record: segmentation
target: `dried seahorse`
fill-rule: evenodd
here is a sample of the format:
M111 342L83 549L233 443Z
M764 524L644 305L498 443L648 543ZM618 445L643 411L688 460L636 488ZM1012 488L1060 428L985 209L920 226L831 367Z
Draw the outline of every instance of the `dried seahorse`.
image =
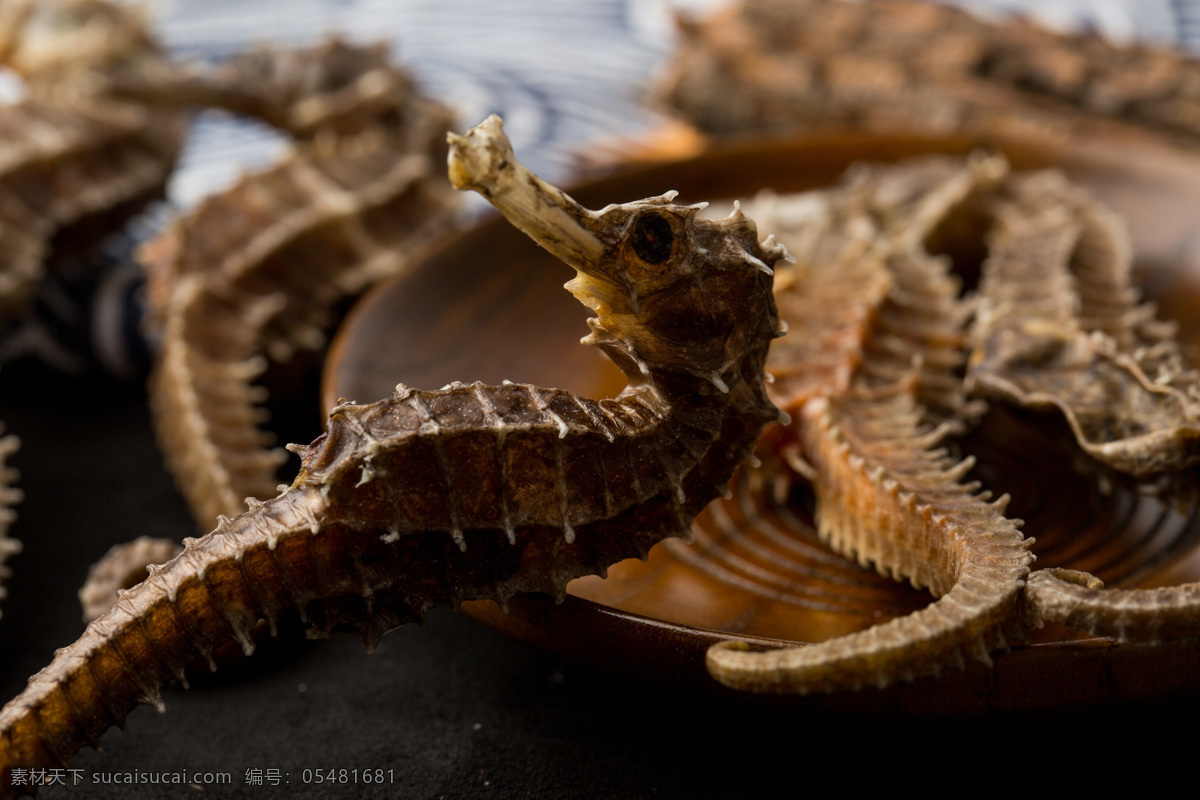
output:
M1062 142L1108 130L1130 135L1138 132L1191 146L1200 143L1200 63L1165 49L1117 46L1092 35L1069 36L1048 32L1024 21L994 24L937 3L895 1L851 2L837 0L744 0L704 21L684 24L682 42L662 97L701 130L716 135L761 132L836 130L915 131L940 134L969 132L989 136L1004 134Z
M445 153L444 135L436 145L430 131L448 128L448 111L420 95L401 71L387 64L379 48L355 48L334 41L315 50L269 51L284 64L262 97L230 88L232 67L207 80L208 92L180 92L179 98L243 99L239 107L273 118L326 119L334 126L301 145L279 165L246 177L229 190L204 202L141 249L151 306L151 325L161 336L150 386L155 422L167 461L198 522L206 527L218 514L235 515L244 508L243 498L273 495L284 452L270 449L272 438L263 429L265 389L253 383L271 365L289 361L297 351L319 351L341 305L381 279L397 273L408 261L409 254L446 226L456 205L453 191L432 177Z
M114 91L143 101L186 107L201 106L223 108L263 120L305 142L321 140L311 153L303 143L288 159L294 163L314 159L326 172L335 156L348 159L347 176L357 169L378 169L389 147L395 160L411 154L426 154L440 166L446 155L444 132L453 122L448 108L422 94L409 75L388 60L385 45L356 46L335 38L314 47L291 48L263 47L209 69L180 64L148 75L130 71L110 81ZM312 224L294 215L314 216L311 193L289 184L298 181L285 167L250 176L218 197L208 199L147 248L146 268L153 325L157 328L170 291L185 272L211 273L214 259L222 264L220 282L232 281L230 261L253 261L253 252L235 256L232 251L246 246L266 223L277 229L280 221L270 214L294 216L290 224ZM372 135L352 139L334 154L333 138L358 137L368 131ZM222 245L194 245L189 239L215 237ZM251 221L239 220L240 213L252 213ZM356 166L354 156L368 160ZM238 272L248 271L253 264L241 266Z
M185 117L179 112L118 100L99 91L96 78L111 69L146 70L166 57L150 36L143 20L128 8L99 0L3 0L0 4L0 62L22 76L26 96L20 103L0 106L0 314L10 318L23 312L55 249L78 248L91 237L92 222L122 218L161 191L182 141ZM0 464L0 528L8 528L19 492L9 485L16 473ZM0 579L8 573L2 562L19 547L0 530ZM5 458L17 447L15 437L4 438L0 450Z
M450 169L455 185L480 191L516 224L578 271L569 291L595 312L586 341L603 349L628 376L629 385L616 400L594 401L558 390L519 385L452 384L437 392L398 388L392 398L368 405L342 403L331 413L328 432L303 450L301 474L282 494L219 526L128 592L0 712L0 793L14 793L14 770L63 764L81 747L121 720L140 697L158 703L158 688L191 660L227 640L252 648L249 626L295 608L327 622L352 622L371 644L382 631L421 616L433 603L490 597L502 603L515 591L538 591L561 595L568 581L645 551L665 536L687 535L693 516L721 491L766 424L780 415L767 396L762 373L770 341L779 334L770 271L783 249L758 244L755 225L739 213L719 223L696 218L699 207L674 205L670 195L590 212L519 166L495 116L453 142Z
M432 176L445 156L444 129L449 126L449 112L420 94L404 73L387 63L383 49L353 47L335 40L313 49L267 50L209 73L188 73L146 86L174 97L174 102L200 100L255 113L313 138L275 167L246 177L228 191L206 201L146 245L140 255L148 280L152 325L162 336L149 386L156 427L168 464L199 523L206 526L218 515L235 515L245 508L243 499L269 497L277 486L276 471L286 457L263 429L265 389L253 383L271 365L289 361L297 351L318 351L335 320L338 306L407 265L409 253L443 229L456 206L454 192ZM269 73L268 91L253 89L253 78Z
M981 306L972 333L974 348L968 378L976 389L1026 407L1055 409L1066 418L1081 449L1099 462L1147 482L1167 475L1164 488L1192 504L1196 500L1194 463L1200 458L1200 406L1196 371L1185 368L1169 325L1155 318L1153 307L1140 303L1131 279L1131 251L1118 220L1054 173L1042 173L1011 184L1007 198L997 199L996 224L980 287ZM1031 574L1026 590L1027 614L1033 625L1048 620L1120 640L1190 639L1200 637L1200 583L1152 589L1104 590L1102 582L1089 574L1052 568Z
M1130 276L1131 252L1117 221L1053 173L1043 173L1012 185L1012 201L1001 203L980 290L981 307L972 334L974 347L968 379L973 390L1028 407L1055 407L1066 419L1086 454L1116 469L1140 478L1191 466L1200 460L1200 385L1196 372L1185 368L1169 324L1155 319L1153 306L1139 304Z
M1016 628L1018 600L1032 557L1015 521L1004 518L1007 497L993 502L977 483L963 483L972 461L957 462L939 445L952 425L932 426L919 398L961 416L969 407L961 395L961 330L966 314L946 260L924 251L923 242L953 210L993 190L1007 169L998 158L977 158L963 165L944 159L878 170L823 200L826 216L814 246L802 243L813 236L813 225L775 227L775 233L799 258L778 290L781 313L798 341L837 341L831 352L804 346L774 349L768 366L776 378L771 394L792 416L796 466L811 480L817 499L818 534L837 551L894 578L907 580L941 598L920 612L809 647L750 653L742 643L722 643L709 650L707 666L715 678L736 688L767 692L831 691L910 680L973 659L988 661L992 651L1006 645L1006 629Z
M253 384L271 362L284 362L298 350L318 350L335 321L336 306L403 267L413 249L444 228L453 207L446 186L431 180L432 163L426 156L398 154L384 135L372 133L316 142L267 172L248 177L226 193L207 202L147 248L145 259L167 261L177 276L162 310L163 332L149 386L156 425L166 458L198 521L240 512L244 498L273 495L283 451L269 450L270 436L261 429L265 391Z
M866 370L877 384L909 381L916 364L919 376L914 385L929 422L940 424L969 423L981 414L980 404L967 399L962 390L962 327L969 309L957 300L957 284L922 267L909 268L910 253L953 221L954 212L972 210L1008 171L1002 159L978 155L967 168L953 159L918 160L882 169L852 170L842 188L781 197L766 193L747 207L765 230L786 231L789 249L799 263L780 272L775 287L782 320L803 333L775 343L768 368L776 401L795 409L811 398L844 392L858 369ZM760 457L770 461L774 448L789 448L774 434L772 442L760 450ZM926 331L914 326L922 311L920 302L929 302ZM901 273L914 288L908 295L893 273Z

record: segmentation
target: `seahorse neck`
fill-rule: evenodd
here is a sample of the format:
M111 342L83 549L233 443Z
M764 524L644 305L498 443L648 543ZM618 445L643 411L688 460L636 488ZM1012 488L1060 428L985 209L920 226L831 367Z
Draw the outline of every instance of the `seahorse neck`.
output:
M684 488L691 514L697 513L719 492L733 470L751 449L765 423L778 421L781 413L770 401L761 378L769 343L747 352L720 376L689 369L649 367L639 360L637 370L625 370L630 382L618 397L608 402L620 407L623 415L646 417L647 409L656 417L655 423L627 431L632 436L656 438L664 451L673 451L680 456L669 465L672 474L666 479Z

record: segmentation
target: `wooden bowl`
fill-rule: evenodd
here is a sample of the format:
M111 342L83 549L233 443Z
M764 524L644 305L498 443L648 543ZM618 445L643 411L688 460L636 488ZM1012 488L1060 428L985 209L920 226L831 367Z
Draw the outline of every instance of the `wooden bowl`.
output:
M924 606L931 598L839 558L815 539L808 500L800 490L782 504L751 492L735 478L733 498L713 504L697 521L695 546L673 540L655 549L647 562L624 561L607 577L573 581L561 606L542 596L515 597L505 615L492 602L465 603L466 613L521 639L615 672L732 695L706 676L703 653L714 641L737 638L768 646L818 641L867 627ZM578 346L587 312L560 287L573 273L501 219L491 218L423 256L410 272L373 292L355 308L339 335L325 373L324 400L328 409L339 396L366 402L388 395L397 382L431 390L454 380L496 383L508 379L603 397L620 391L623 377L596 350ZM1200 156L1121 141L1081 142L1069 149L1019 142L858 135L756 144L620 174L571 190L572 195L591 209L678 189L681 202L750 196L765 186L784 193L830 185L855 161L889 162L929 153L964 154L983 146L1004 153L1016 169L1057 167L1118 211L1130 226L1142 286L1167 316L1180 320L1182 339L1194 348L1200 346L1200 217ZM1038 566L1068 566L1092 571L1114 586L1153 586L1200 580L1200 525L1195 517L1131 492L1106 493L1072 472L1070 450L1051 447L1026 418L999 410L989 416L970 445L980 456L980 475L995 489L1013 494L1012 515L1026 519L1025 532L1037 539ZM1040 709L1157 697L1200 688L1200 644L1124 645L1049 626L985 663L887 689L770 701L838 709L972 712L993 709Z

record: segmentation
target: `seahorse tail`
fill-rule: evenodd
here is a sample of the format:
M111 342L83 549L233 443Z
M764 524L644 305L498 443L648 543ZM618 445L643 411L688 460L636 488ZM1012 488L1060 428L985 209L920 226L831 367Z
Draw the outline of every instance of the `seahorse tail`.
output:
M839 552L898 580L907 579L917 588L927 587L940 599L921 611L871 628L814 645L769 652L746 652L744 643L724 643L710 648L706 665L716 679L732 687L751 691L804 693L886 685L929 675L974 659L990 663L990 653L1007 645L1005 627L1017 618L1017 606L1032 557L1016 521L1005 518L1007 496L994 501L975 484L962 482L973 461L956 462L936 446L943 432L918 425L911 395L900 392L834 402L812 401L798 416L807 443L806 456L817 470L818 534Z
M892 683L936 675L945 667L962 668L973 659L990 664L990 653L1007 646L1004 625L1014 617L1021 583L1005 573L1010 570L981 566L959 580L947 594L923 610L870 628L813 645L751 653L744 642L730 641L714 645L707 653L706 666L716 680L735 689L765 693L807 693L857 690L866 687L884 688ZM989 587L1004 580L1013 590L997 592Z
M1043 569L1031 574L1026 585L1026 620L1039 627L1046 621L1059 623L1096 635L1110 637L1119 641L1156 642L1195 639L1200 628L1200 583L1150 589L1103 589L1103 582L1087 573L1063 569Z
M264 515L267 505L236 520L222 519L217 534L185 541L185 552L163 566L150 566L150 576L135 588L118 593L118 600L111 610L90 624L76 643L57 651L51 664L31 678L25 690L0 711L0 798L35 791L30 770L68 767L73 754L86 745L96 746L103 732L114 725L122 726L129 711L141 702L162 708L161 687L175 678L186 684L184 669L198 657L207 658L213 669L212 650L229 641L239 642L247 654L255 649L251 631L261 617L272 621L283 608L266 598L290 596L271 584L294 581L297 546L284 547L301 537L293 537L271 551L262 534L278 524ZM247 548L246 537L264 538L262 546ZM301 585L293 596L301 601L312 589Z

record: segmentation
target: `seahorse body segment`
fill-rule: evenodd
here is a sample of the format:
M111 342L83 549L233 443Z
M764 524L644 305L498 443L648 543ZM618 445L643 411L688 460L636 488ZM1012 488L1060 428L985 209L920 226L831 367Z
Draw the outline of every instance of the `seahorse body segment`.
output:
M1032 557L1016 523L1003 515L1008 498L996 500L965 478L973 462L956 460L940 445L953 424L933 424L944 414L970 417L975 412L961 393L962 327L968 314L946 259L925 251L924 242L955 209L987 196L1007 173L1000 159L979 157L964 164L946 159L921 161L860 176L843 189L799 200L823 208L818 226L798 215L798 227L778 226L773 233L798 256L778 290L781 313L797 340L820 342L819 331L839 343L833 348L796 346L773 349L768 369L775 375L772 394L792 416L792 462L810 481L816 494L818 534L837 551L894 578L907 580L940 598L929 607L905 617L815 645L768 652L749 652L739 643L724 643L709 650L707 666L716 679L736 688L768 692L836 691L909 680L973 659L987 661L1016 625L1017 604Z
M568 581L645 551L664 536L687 535L693 516L719 493L767 424L779 417L763 385L763 366L779 325L771 292L771 270L783 249L758 243L754 224L739 213L719 223L698 219L696 206L678 206L666 196L589 212L518 165L495 117L453 140L450 168L454 183L481 191L519 226L578 271L569 289L596 312L587 340L613 356L630 380L617 399L594 401L559 390L520 385L453 384L434 392L399 387L391 398L367 405L342 403L330 415L328 432L302 450L301 473L282 494L233 519L222 518L214 533L185 542L185 550L123 596L0 712L0 778L9 794L13 768L64 764L142 699L159 702L159 687L192 659L231 639L251 650L250 626L295 608L322 628L352 623L372 642L385 630L421 616L434 603L489 597L502 603L515 591L562 593Z

